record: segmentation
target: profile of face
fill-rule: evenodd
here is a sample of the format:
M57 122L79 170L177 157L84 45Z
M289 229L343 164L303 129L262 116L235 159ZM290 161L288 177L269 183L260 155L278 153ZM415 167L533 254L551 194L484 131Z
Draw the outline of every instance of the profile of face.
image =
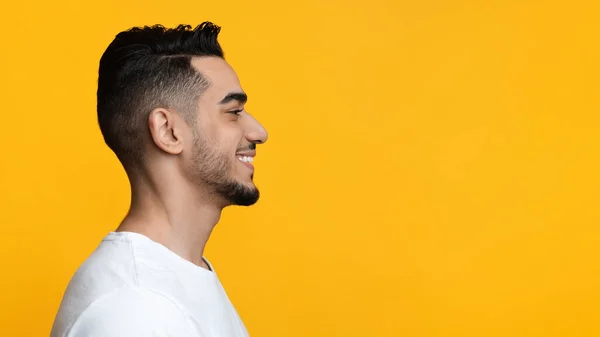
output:
M240 205L247 206L256 203L259 198L259 191L253 182L254 172L253 160L256 154L256 144L261 144L267 141L267 131L245 108L247 97L234 70L224 59L216 57L201 57L192 59L192 66L209 81L208 89L201 94L199 98L195 125L191 125L191 136L193 140L186 149L188 154L184 160L186 176L201 188L207 190L226 205Z

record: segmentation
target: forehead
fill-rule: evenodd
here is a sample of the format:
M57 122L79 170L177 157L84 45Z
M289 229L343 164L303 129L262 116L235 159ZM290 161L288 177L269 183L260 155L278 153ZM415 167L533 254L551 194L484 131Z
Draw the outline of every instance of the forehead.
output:
M220 101L226 94L233 92L242 92L240 81L232 67L223 59L218 57L194 57L191 62L192 66L204 76L209 81L210 85L206 92L201 96L205 99L215 101Z

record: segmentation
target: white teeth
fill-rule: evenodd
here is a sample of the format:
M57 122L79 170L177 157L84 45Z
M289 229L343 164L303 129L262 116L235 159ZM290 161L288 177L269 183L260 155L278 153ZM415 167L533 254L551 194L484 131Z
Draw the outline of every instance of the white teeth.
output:
M240 161L245 162L251 162L249 163L253 162L253 157L243 156L239 156L237 157Z

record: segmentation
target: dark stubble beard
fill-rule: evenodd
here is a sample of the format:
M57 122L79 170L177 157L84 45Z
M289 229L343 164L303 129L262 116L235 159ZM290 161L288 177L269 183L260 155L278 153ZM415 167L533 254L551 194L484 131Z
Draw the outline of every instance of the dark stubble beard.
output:
M260 195L259 190L255 187L250 187L243 184L228 176L232 168L235 163L228 154L219 153L216 146L202 137L196 132L194 133L193 156L193 171L194 177L210 190L209 192L223 198L233 205L248 206L255 204L258 200Z

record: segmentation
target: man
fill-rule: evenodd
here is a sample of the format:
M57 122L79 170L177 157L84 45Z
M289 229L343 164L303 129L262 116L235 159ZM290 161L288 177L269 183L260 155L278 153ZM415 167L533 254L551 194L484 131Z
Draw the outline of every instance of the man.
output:
M97 99L97 110L100 129L106 143L123 165L131 184L131 208L115 231L108 234L93 253L76 272L67 288L52 329L51 337L182 336L239 337L249 335L221 285L211 265L203 256L205 245L224 208L230 205L252 205L259 199L259 193L253 182L255 147L267 141L267 132L244 108L247 98L234 71L223 58L223 52L217 40L220 27L206 21L194 29L187 25L168 30L161 26L135 28L119 33L100 59Z

